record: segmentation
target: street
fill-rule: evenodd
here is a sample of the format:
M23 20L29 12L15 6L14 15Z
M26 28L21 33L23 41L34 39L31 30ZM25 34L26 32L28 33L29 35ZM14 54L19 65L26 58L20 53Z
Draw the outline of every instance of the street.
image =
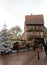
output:
M38 61L38 57L36 52L30 50L30 51L23 52L19 52L10 54L4 55L0 55L0 65L47 65L47 57L44 52L40 53L40 59Z
M30 61L31 63L31 61L34 57L34 56L37 54L32 51L27 51L25 52L19 52L10 54L4 55L0 55L0 65L27 65Z
M43 51L42 54L41 52L39 56L40 58L38 61L38 56L36 55L30 63L26 65L47 65L47 57Z

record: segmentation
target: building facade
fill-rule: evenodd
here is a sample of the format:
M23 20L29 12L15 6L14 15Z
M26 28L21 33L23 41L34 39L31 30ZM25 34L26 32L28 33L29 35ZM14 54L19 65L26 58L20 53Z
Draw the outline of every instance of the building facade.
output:
M25 18L25 22L24 31L25 39L28 41L37 40L35 39L43 40L44 38L44 22L43 15L26 15Z

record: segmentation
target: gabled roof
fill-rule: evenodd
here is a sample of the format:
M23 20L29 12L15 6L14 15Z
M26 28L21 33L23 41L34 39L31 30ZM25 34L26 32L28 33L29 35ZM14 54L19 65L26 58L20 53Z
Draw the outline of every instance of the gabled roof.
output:
M44 24L44 22L43 15L26 15L25 18L25 24Z

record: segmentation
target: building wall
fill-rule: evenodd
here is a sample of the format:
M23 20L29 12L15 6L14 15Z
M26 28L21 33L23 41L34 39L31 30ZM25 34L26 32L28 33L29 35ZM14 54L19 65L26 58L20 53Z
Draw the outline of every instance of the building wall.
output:
M25 28L24 29L25 35L25 39L28 40L30 38L28 37L35 38L44 38L44 24L42 23L38 24L38 22L35 24L30 24L30 25L25 23ZM25 20L27 20L26 18ZM34 20L34 22L35 22L35 21ZM29 21L29 23L30 23L30 22Z
M29 35L34 36L43 36L44 34L43 25L41 26L33 26L35 25L31 26L33 25L30 26L26 25L25 28L25 37L26 39Z

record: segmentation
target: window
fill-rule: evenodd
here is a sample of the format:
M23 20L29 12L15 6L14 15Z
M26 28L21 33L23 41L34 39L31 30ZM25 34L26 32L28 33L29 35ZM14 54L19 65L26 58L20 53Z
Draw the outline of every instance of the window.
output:
M35 30L35 26L29 26L29 28L28 26L29 30Z
M42 32L40 32L40 36L43 37L44 35L44 33Z
M41 30L43 31L44 30L43 26L36 26L36 30L42 31Z
M39 30L39 26L36 26L36 30Z
M36 36L39 37L40 35L40 33L38 32L36 32Z

